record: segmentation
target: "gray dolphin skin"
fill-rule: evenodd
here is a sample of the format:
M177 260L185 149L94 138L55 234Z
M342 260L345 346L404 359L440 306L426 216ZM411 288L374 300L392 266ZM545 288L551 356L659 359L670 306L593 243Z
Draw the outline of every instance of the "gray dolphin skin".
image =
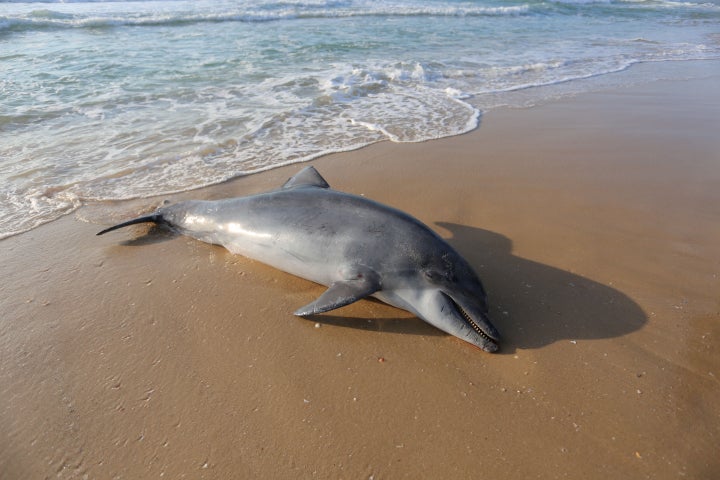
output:
M499 335L488 319L487 296L479 278L468 263L435 232L410 215L366 198L333 190L311 165L293 176L278 190L250 196L212 201L187 201L159 208L153 214L128 221L101 231L97 235L130 225L148 222L167 225L178 232L208 243L222 245L234 254L239 254L328 287L319 298L294 312L298 316L315 315L345 306L369 296L410 312L437 328L490 352L499 349Z

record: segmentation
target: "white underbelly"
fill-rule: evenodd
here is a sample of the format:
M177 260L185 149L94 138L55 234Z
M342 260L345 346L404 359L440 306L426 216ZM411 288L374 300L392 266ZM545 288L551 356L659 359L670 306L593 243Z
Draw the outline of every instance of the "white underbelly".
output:
M328 286L342 277L343 265L328 260L328 256L321 256L310 250L300 251L282 248L275 244L247 241L247 239L232 239L226 242L218 242L231 252L263 263L283 271L314 282Z

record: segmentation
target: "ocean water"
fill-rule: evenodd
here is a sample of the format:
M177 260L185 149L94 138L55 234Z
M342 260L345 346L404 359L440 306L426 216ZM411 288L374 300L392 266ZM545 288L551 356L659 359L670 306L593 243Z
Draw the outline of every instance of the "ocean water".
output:
M27 230L73 211L86 202L144 197L183 191L329 153L353 149L379 141L412 142L460 134L476 128L483 113L499 105L533 105L548 95L571 93L586 80L622 71L636 63L720 59L720 6L716 3L657 0L262 0L0 2L0 239Z

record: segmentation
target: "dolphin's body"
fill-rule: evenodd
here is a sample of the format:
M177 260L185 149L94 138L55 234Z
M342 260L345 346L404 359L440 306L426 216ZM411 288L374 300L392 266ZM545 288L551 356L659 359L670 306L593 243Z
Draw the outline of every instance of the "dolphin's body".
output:
M371 295L389 304L406 310L444 331L490 352L498 350L499 335L488 319L486 294L480 281L468 263L438 235L418 220L400 211L365 198L333 190L313 167L307 167L289 180L281 189L262 194L216 201L187 201L159 208L154 214L129 221L101 231L98 235L129 225L146 222L165 224L180 232L205 242L222 245L230 251L262 262L284 271L330 287L317 300L297 310L295 314L301 316L323 313L349 304Z

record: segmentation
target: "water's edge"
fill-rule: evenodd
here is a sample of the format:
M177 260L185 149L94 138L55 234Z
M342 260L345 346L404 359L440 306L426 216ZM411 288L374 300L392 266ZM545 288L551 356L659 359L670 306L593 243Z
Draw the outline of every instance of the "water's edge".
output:
M467 134L481 127L481 118L498 109L511 109L520 110L538 107L552 102L564 100L579 95L613 89L620 89L634 87L659 81L681 81L709 76L708 70L712 69L711 65L720 65L720 60L711 59L705 60L685 60L645 61L636 62L616 71L599 73L588 77L568 80L547 85L520 87L504 92L495 92L483 95L482 103L488 106L481 111L476 109L476 114L473 122L469 122L467 129L451 135L439 136L408 143L418 143ZM151 204L153 199L164 196L185 193L222 184L244 176L253 175L294 164L305 163L324 156L358 150L374 144L390 140L384 139L343 148L327 150L273 165L269 165L213 182L195 185L189 188L163 191L157 194L143 195L117 199L73 199L71 207L64 211L59 211L54 218L40 219L34 225L22 230L0 234L0 240L23 234L76 212L85 206L95 206L142 200L147 200ZM82 221L89 221L80 215L76 217ZM469 107L473 108L472 103L468 103ZM466 99L467 103L474 99Z

